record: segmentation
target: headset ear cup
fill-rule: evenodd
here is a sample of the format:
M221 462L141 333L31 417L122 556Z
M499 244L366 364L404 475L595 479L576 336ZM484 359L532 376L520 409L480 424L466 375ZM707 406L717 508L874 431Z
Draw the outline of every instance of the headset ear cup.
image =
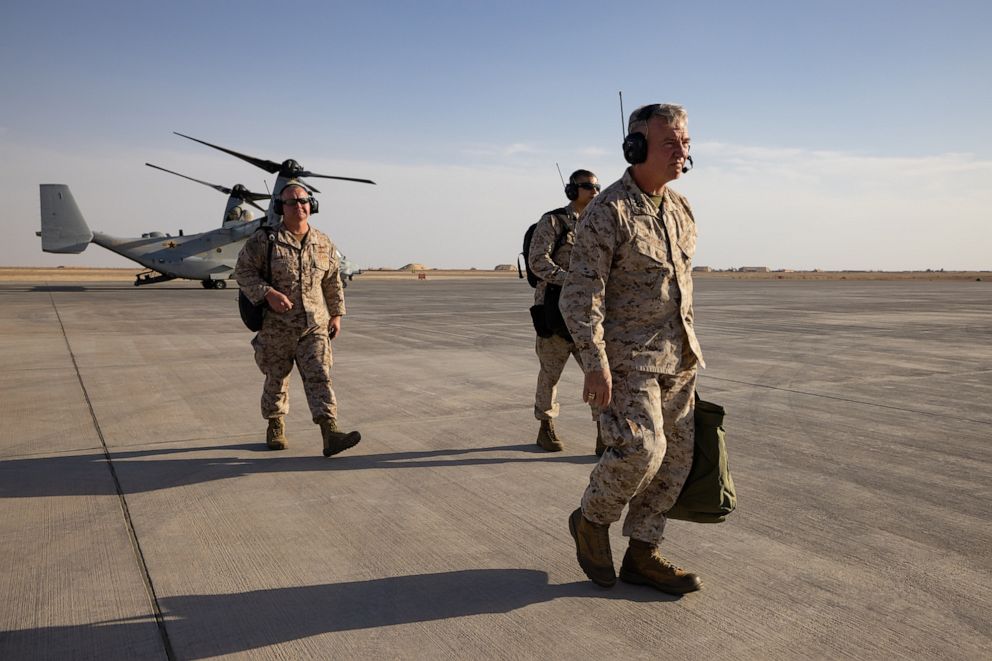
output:
M647 152L647 142L645 136L640 132L635 132L628 135L624 140L622 147L625 160L632 165L642 163L646 160Z
M281 198L275 198L273 208L276 215L282 216L284 211L283 207L283 203Z
M318 213L319 209L319 204L316 198L312 195L309 196L310 210L311 215Z
M565 186L564 191L567 199L571 201L577 200L578 196L578 187L575 183L570 183Z

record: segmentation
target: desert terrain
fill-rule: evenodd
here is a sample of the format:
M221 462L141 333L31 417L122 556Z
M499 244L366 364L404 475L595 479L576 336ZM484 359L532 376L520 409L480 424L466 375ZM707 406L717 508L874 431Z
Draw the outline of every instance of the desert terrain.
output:
M760 272L726 271L696 272L694 278L745 280L891 280L992 281L992 271L814 271L782 271ZM13 282L38 281L83 281L90 282L132 280L142 268L56 267L0 267L0 281ZM465 278L498 279L519 277L516 270L470 269L436 269L428 268L423 270L381 269L365 270L357 277L367 279L418 279L421 273L428 279L441 278Z

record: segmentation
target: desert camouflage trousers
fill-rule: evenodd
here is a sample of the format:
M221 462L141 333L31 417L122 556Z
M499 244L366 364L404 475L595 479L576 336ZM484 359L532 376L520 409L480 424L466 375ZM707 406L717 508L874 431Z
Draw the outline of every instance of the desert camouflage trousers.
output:
M331 343L325 328L303 328L288 326L264 326L252 341L257 365L265 376L261 402L262 417L268 419L286 416L289 409L288 396L289 378L294 362L299 369L311 414L315 423L323 419L337 419L337 407L330 374L332 359Z
M656 544L661 542L666 521L665 514L675 502L691 469L694 441L694 396L697 371L694 367L674 375L665 375L635 371L613 374L612 401L599 417L607 450L591 473L589 484L582 498L582 510L585 517L595 523L608 524L619 520L625 505L630 505L623 529L624 535L640 541Z
M577 350L574 344L563 338L555 335L548 338L536 337L536 352L540 365L540 369L537 381L534 410L535 416L538 420L549 420L555 418L559 415L559 405L557 401L557 385L564 368L570 356L575 356L576 362L580 360Z

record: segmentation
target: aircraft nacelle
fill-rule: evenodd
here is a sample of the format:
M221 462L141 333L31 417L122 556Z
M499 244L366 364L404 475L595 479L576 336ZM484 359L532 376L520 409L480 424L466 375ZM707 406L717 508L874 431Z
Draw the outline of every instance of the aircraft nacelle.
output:
M254 220L254 215L249 207L242 204L232 195L229 199L223 222L222 227L226 228L239 226L245 223Z

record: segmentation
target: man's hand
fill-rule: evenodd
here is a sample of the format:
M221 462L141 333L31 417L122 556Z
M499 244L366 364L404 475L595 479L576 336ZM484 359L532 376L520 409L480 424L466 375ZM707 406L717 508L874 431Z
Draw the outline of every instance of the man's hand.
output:
M341 316L336 316L331 318L328 327L328 334L329 338L333 340L335 338L339 335L341 326Z
M265 299L272 310L279 313L285 313L292 309L293 305L290 299L286 296L272 287L265 295Z
M608 367L601 370L594 370L585 374L583 390L583 401L592 406L596 406L600 408L604 408L609 405L612 395L612 380L609 368Z

